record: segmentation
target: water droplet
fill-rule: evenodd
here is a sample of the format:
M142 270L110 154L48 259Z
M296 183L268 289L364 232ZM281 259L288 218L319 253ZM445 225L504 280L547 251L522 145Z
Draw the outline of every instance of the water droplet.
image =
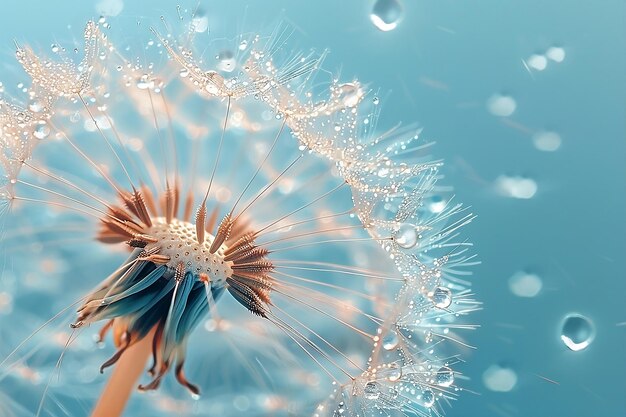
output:
M436 398L434 392L429 389L422 391L422 395L423 405L428 408L433 406Z
M508 197L522 199L530 199L536 194L538 187L536 182L532 179L518 176L510 177L512 176L501 176L496 179L495 184L496 190L501 194Z
M394 362L394 363L389 364L389 366L387 374L387 379L392 382L398 381L402 376L402 368L399 364Z
M368 399L373 400L378 399L380 395L380 384L374 381L371 381L366 384L364 388L364 397Z
M389 168L385 167L381 167L378 171L377 174L380 178L384 178L388 176L390 171Z
M561 333L561 339L566 346L573 351L578 351L586 349L590 344L595 336L595 330L593 324L589 319L582 315L574 313L566 316L563 322Z
M248 42L246 40L242 40L239 45L238 48L241 52L242 51L246 50L248 46Z
M51 46L52 52L57 53L61 50L60 49L59 45L55 44L52 44Z
M540 277L534 274L523 272L516 272L509 280L509 287L512 293L520 297L534 297L542 290L542 281Z
M543 55L533 54L526 61L526 62L529 67L538 71L542 71L546 69L548 62L547 58Z
M122 11L124 7L123 0L100 0L95 7L98 14L102 16L115 16L119 15Z
M48 136L50 132L50 128L49 127L45 121L40 121L38 125L36 127L33 133L33 136L38 139L44 139Z
M414 224L408 223L403 223L399 225L394 237L395 242L401 247L405 249L410 249L416 246L418 241L419 236L416 228Z
M429 210L433 213L440 213L445 209L447 202L440 196L435 196L431 197L429 202L427 206Z
M378 0L374 5L370 17L372 23L380 30L385 32L395 29L403 17L403 5L397 0Z
M532 138L535 147L539 150L549 152L555 151L559 149L561 145L561 138L559 134L554 132L548 131L541 131L534 134Z
M450 289L445 287L437 287L432 293L431 297L430 297L433 303L436 307L444 309L449 307L452 302L452 294Z
M192 18L191 25L191 29L196 32L199 33L205 32L208 30L209 22L208 17L204 15L200 12L199 12Z
M452 385L454 381L454 373L452 369L446 366L442 366L437 372L435 377L435 381L437 385L444 387L448 387Z
M510 95L504 95L496 94L487 99L487 108L490 113L496 116L505 117L511 116L515 112L516 108L516 101Z
M179 73L180 77L185 78L189 75L189 70L186 68L182 68Z
M398 336L396 331L392 330L391 330L383 337L382 344L384 349L387 350L392 350L396 348L398 344L399 341Z
M360 101L363 94L362 90L356 84L352 83L345 83L347 84L342 84L337 87L339 90L339 99L341 103L347 107L353 107L357 106Z
M378 97L374 97L372 101L374 105L378 105L380 102L380 101Z
M219 70L226 72L231 72L235 69L236 63L233 53L227 50L219 53L218 57L218 62L217 66Z
M508 392L512 390L517 383L517 374L513 369L497 365L491 365L483 374L483 383L489 390L499 392Z
M35 113L38 113L44 110L44 105L41 101L37 100L32 102L29 105L29 110L30 110Z
M566 52L565 54L565 50L561 47L550 47L546 52L545 54L547 58L553 61L558 63L562 62L565 58Z

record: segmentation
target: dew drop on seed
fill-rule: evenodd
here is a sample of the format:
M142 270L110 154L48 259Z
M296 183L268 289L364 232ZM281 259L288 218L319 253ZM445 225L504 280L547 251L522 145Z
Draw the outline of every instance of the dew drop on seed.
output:
M564 319L561 331L561 339L568 348L573 351L580 351L586 349L590 344L595 336L595 330L592 322L586 317L582 315L574 313L567 316Z
M555 132L547 131L541 131L534 134L532 138L535 148L541 151L550 152L556 151L560 148L561 144L561 138L559 134Z
M364 388L364 397L367 399L371 400L375 400L379 398L380 394L380 387L378 383L374 381L371 381L366 384Z
M29 110L35 113L40 113L42 110L43 112L44 107L43 103L40 101L37 100L32 102L29 105Z
M346 83L338 86L339 92L339 99L342 104L347 107L355 107L359 103L363 93L361 89L357 85L353 83Z
M391 330L383 337L382 341L382 345L385 350L392 350L396 348L399 342L397 332L393 330Z
M558 63L562 62L565 58L566 53L564 49L560 47L550 47L546 52L545 54L547 58L553 61Z
M189 75L189 70L186 68L182 68L179 73L180 77L185 78Z
M372 101L374 105L378 105L380 103L380 99L378 97L374 97Z
M248 45L248 44L247 40L242 40L239 45L238 48L240 51L243 51L247 49Z
M418 241L419 236L417 231L415 225L408 223L403 223L399 225L394 238L396 243L401 247L405 249L410 249L416 246Z
M442 366L437 372L435 377L435 381L437 385L444 387L448 387L452 385L454 381L454 373L451 368L446 366Z
M517 104L513 97L507 95L495 94L488 99L486 104L488 111L492 114L496 116L502 117L506 117L510 116L515 112Z
M41 121L37 126L34 131L33 134L34 137L41 140L47 138L50 132L50 129L48 125L45 121Z
M483 374L483 383L489 390L497 392L508 392L512 390L517 383L517 374L513 369L497 365L491 365Z
M434 405L435 399L436 398L434 392L429 389L428 389L424 391L423 390L422 395L423 405L428 408L432 407Z
M542 290L542 279L537 275L521 271L514 274L509 280L509 288L514 295L521 297L531 298L536 296Z
M404 12L402 4L397 0L377 0L372 9L370 16L372 23L381 31L386 32L395 29L401 20Z
M430 297L433 303L437 308L441 308L443 309L447 308L451 305L452 301L452 294L450 289L445 287L437 287L433 292L431 297Z
M402 368L399 364L394 362L389 365L389 368L387 374L387 379L392 382L398 381L402 376Z
M61 50L60 49L59 45L55 44L52 44L51 47L52 52L57 53Z
M233 53L230 51L226 50L219 53L218 58L218 62L217 66L219 70L226 72L232 72L235 68L236 62Z

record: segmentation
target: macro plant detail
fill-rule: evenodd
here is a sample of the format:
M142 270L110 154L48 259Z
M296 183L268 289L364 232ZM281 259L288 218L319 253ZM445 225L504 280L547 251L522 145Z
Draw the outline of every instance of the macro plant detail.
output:
M69 332L30 413L47 416L65 408L52 382L81 333L97 326L97 341L106 342L109 332L116 349L100 362L100 372L113 367L111 379L97 400L92 415L120 415L133 388L159 395L169 373L201 403L229 379L214 375L220 361L241 361L257 391L274 397L258 415L274 411L307 413L319 416L442 415L443 405L458 394L458 349L470 348L457 331L476 328L465 316L479 308L465 276L475 259L458 231L474 217L437 185L441 161L432 161L419 129L399 127L380 133L376 126L378 104L357 81L342 82L321 70L324 55L288 53L289 30L280 25L271 36L242 35L220 50L194 39L193 18L182 36L175 36L167 22L154 29L143 57L127 57L133 49L117 47L108 34L109 24L103 19L85 25L83 51L53 48L53 59L18 44L16 58L32 82L19 96L0 99L0 156L4 177L1 187L4 251L22 261L14 275L42 256L68 265L61 311L2 354L0 384L16 380L29 386L23 370L36 366L38 356L54 355L58 347L29 345L76 309ZM320 395L317 407L293 396L293 389L315 385L315 392L333 391L326 401ZM26 229L38 243L36 254L14 249ZM195 381L185 373L190 350L202 361L191 366L195 375L212 374L212 381ZM226 333L235 324L255 342L238 345ZM230 348L217 355L211 342L221 331ZM81 258L108 259L107 268L81 267ZM18 278L14 290L17 300L31 284ZM202 345L193 344L193 336L210 327ZM258 348L254 361L243 351ZM145 365L150 378L139 383ZM56 274L50 264L41 274Z

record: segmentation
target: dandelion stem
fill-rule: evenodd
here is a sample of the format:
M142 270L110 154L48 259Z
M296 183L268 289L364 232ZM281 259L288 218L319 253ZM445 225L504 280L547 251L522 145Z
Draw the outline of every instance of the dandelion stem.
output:
M151 354L151 342L153 338L156 326L148 334L135 344L128 348L121 357L115 366L112 374L93 411L90 417L116 417L121 416L132 391L137 385L137 380L145 368L146 363Z

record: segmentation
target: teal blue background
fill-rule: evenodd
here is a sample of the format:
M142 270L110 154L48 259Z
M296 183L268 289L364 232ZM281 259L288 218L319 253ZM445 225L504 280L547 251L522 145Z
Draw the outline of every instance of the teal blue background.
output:
M371 24L368 16L374 1L266 1L200 2L213 25L265 32L283 19L295 28L292 45L301 49L331 50L324 67L347 80L356 77L378 92L382 107L380 127L391 127L398 121L423 125L425 138L438 142L433 155L446 161L444 184L454 186L458 200L470 205L479 218L463 232L475 245L482 264L474 269L474 290L485 309L473 316L481 328L466 337L478 350L466 357L462 372L471 379L460 384L479 394L464 393L447 412L447 416L598 416L617 417L626 415L626 217L625 52L624 1L612 0L597 2L557 0L404 1L405 16L396 30L382 33ZM0 79L7 87L18 82L9 78L14 65L13 39L46 49L55 40L78 39L85 21L97 16L93 2L75 1L22 1L3 4L0 19ZM579 352L568 351L558 338L561 319L569 312L583 313L593 321L597 334L589 349ZM538 183L538 192L528 200L505 198L494 191L494 180L501 175L526 175ZM175 1L127 2L119 19L134 20L145 17L176 16ZM484 370L495 363L509 366L518 374L517 386L509 393L490 392L481 381ZM515 297L508 288L508 278L523 269L541 276L544 288L536 298ZM517 101L517 109L508 120L528 130L519 130L488 112L484 103L495 93L509 94ZM567 54L563 63L550 63L545 71L528 71L521 62L533 53L541 53L551 46L562 46ZM563 144L555 153L535 150L530 131L551 130L560 134ZM432 88L424 80L437 80L447 89ZM139 27L135 37L148 37L147 27ZM550 384L537 375L559 382Z

